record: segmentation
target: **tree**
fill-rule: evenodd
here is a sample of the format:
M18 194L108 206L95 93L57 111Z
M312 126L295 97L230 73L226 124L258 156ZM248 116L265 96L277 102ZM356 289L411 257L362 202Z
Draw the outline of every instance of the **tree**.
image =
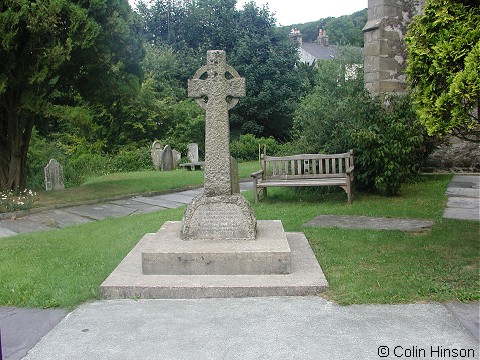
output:
M33 127L36 123L45 129L49 128L44 122L59 119L77 118L71 110L75 108L83 109L81 117L90 117L90 104L100 104L105 110L133 94L138 86L140 73L139 60L143 55L142 45L135 32L131 9L125 0L36 0L2 0L0 7L0 188L16 190L26 188L26 159Z
M479 106L480 98L480 7L472 2L466 1L444 0L431 0L426 3L423 15L415 17L410 27L406 38L408 53L408 65L406 69L418 115L430 134L437 134L441 136L448 134L453 134L466 140L480 142Z
M286 36L275 27L275 19L270 13L268 7L259 8L252 2L246 4L242 10L235 9L236 0L219 0L174 1L168 6L167 0L158 0L151 5L140 4L139 10L145 22L145 38L155 46L171 46L181 63L176 69L176 78L186 87L187 81L205 61L206 51L210 49L218 49L226 51L229 63L247 80L247 95L231 112L231 126L233 134L250 133L260 136L274 136L280 139L288 138L294 109L303 90L300 74L295 66L298 58L297 51ZM164 24L168 19L170 26Z

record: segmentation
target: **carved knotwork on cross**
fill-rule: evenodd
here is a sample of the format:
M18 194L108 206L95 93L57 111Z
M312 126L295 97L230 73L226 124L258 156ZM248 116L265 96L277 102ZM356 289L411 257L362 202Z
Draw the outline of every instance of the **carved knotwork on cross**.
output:
M188 81L188 96L194 98L198 105L206 110L205 141L205 196L232 195L230 176L229 126L228 111L238 103L239 98L246 95L246 84L245 79L240 77L236 70L226 64L226 55L224 51L216 50L207 51L207 65L203 66L195 73L194 78Z

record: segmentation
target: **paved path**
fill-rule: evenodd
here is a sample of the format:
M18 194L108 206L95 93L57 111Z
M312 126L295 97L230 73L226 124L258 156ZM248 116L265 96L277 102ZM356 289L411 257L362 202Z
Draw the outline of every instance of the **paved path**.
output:
M370 305L339 306L319 297L274 297L268 298L206 299L184 300L122 300L100 301L83 305L66 317L29 352L25 359L30 360L61 359L69 360L102 359L142 360L153 359L292 359L358 360L380 359L387 354L392 358L446 359L446 351L455 351L465 359L479 359L478 327L477 339L468 331L448 308L440 304Z
M480 175L455 175L449 185L445 195L449 196L446 208L443 215L444 218L459 219L465 220L480 221Z
M83 223L102 220L109 217L120 217L135 214L152 212L170 208L175 208L186 205L196 196L203 192L203 187L194 190L182 191L177 193L153 196L137 196L121 200L108 201L90 205L83 205L45 211L13 219L0 220L0 238L25 233L50 230ZM480 175L455 175L448 187L446 194L450 196L443 217L448 218L480 221L479 209L480 197ZM342 217L346 219L334 219L331 226L340 226L351 227L358 219L354 217ZM372 227L390 229L393 225L402 228L405 224L391 224L392 220L378 219ZM431 225L412 220L408 225L412 227L413 231L418 231ZM252 188L252 182L241 182L241 192ZM359 219L363 227L370 226L364 219ZM326 220L324 215L320 221L323 225ZM320 226L313 221L309 226ZM395 219L404 223L406 219ZM375 219L369 219L370 223ZM384 224L385 220L389 224Z
M14 219L8 219L0 220L0 237L12 236L17 234L51 230L68 226L89 222L102 220L111 217L121 217L136 214L146 213L180 207L190 203L194 197L203 193L203 187L198 189L190 190L169 194L153 196L137 196L130 198L119 200L115 200L86 205L75 206L58 209L39 212ZM252 188L252 182L240 182L240 190L244 191Z

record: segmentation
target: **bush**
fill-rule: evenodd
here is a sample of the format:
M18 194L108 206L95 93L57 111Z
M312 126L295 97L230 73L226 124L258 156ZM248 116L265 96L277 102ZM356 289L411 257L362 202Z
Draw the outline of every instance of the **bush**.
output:
M374 190L385 195L396 195L399 191L402 184L418 172L426 156L426 133L417 118L413 110L412 105L408 96L391 96L387 97L388 104L381 104L379 100L373 100L377 115L373 121L364 116L364 121L360 122L361 127L354 129L350 134L351 147L356 149L356 180L361 188L368 190Z
M259 152L259 145L262 153L265 145L266 145L267 153L271 155L277 154L280 148L280 146L273 137L265 138L264 137L258 138L251 134L241 135L238 139L231 141L230 147L231 155L238 161L244 161L257 160Z
M82 154L71 157L64 166L64 179L66 187L72 187L81 185L84 182L90 177L104 175L110 173L111 166L110 165L110 159L108 156L101 154L94 154L84 153Z
M121 150L111 158L109 169L109 172L125 172L147 170L153 170L152 159L150 153L150 146L145 146L137 149L127 150Z
M402 184L418 172L428 151L426 132L414 113L409 95L391 95L384 98L373 98L364 90L363 81L360 74L356 79L346 80L341 68L333 62L326 64L320 64L315 92L303 99L295 116L294 129L296 136L296 145L300 152L327 153L337 153L355 149L355 179L357 188L386 195L396 195Z

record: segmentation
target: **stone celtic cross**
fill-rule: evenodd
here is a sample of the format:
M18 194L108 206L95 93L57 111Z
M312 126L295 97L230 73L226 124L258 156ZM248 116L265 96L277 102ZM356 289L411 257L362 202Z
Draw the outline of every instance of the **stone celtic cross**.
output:
M245 79L240 77L236 70L226 64L226 55L224 51L210 49L207 53L207 65L200 67L188 84L188 96L194 98L198 105L206 110L205 141L205 196L211 196L232 195L230 172L229 129L229 122L228 111L236 105L240 97L246 96L246 86Z

